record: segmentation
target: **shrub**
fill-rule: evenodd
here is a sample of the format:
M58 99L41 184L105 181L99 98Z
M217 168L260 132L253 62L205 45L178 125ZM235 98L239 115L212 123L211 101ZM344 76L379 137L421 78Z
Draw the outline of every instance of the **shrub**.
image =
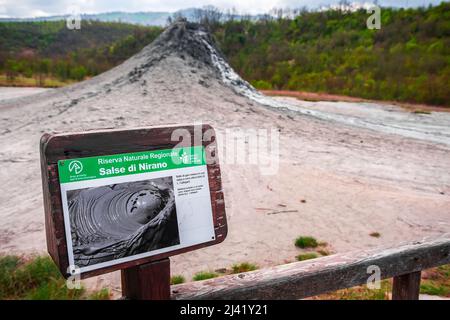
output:
M268 82L263 80L259 80L257 81L253 81L252 84L255 88L263 90L268 90L272 89L272 87L271 83Z
M299 236L295 241L295 246L299 247L300 248L316 248L318 245L318 243L316 239L312 237L308 236Z
M246 262L244 262L242 263L233 265L232 268L232 273L234 274L246 272L251 271L258 269L257 265Z
M199 281L213 278L218 277L218 274L214 272L210 272L206 271L207 272L199 272L194 275L193 280L195 281Z
M110 298L110 293L108 289L106 288L104 288L100 290L91 294L88 298L90 300L109 300Z
M185 278L181 275L175 275L173 276L172 276L170 281L171 285L173 285L180 284L185 282Z

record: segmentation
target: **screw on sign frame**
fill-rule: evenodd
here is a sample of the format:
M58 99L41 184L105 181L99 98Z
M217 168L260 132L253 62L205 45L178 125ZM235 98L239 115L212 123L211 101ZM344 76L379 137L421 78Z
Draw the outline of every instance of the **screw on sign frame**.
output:
M190 201L191 215L186 215L184 225L195 224L200 215L206 235L192 231L196 228L184 229L178 223L164 247L157 243L158 249L98 263L85 259L86 267L81 267L80 278L86 278L122 269L122 290L125 297L135 299L170 299L170 266L169 257L175 255L217 244L223 241L227 234L227 225L219 164L216 152L217 148L214 129L207 124L202 125L184 125L142 128L129 130L106 130L64 134L44 134L41 139L40 147L47 244L48 252L66 279L76 270L71 270L74 257L85 257L90 255L101 260L103 247L111 253L116 251L114 247L96 245L75 250L77 233L83 234L84 230L74 232L68 214L76 207L86 202L81 201L82 195L96 200L109 199L113 197L105 191L105 185L111 181L110 189L118 194L117 199L123 198L132 199L127 193L135 197L133 202L126 208L135 215L145 213L155 209L156 218L152 216L147 219L157 219L160 223L183 217L186 206L178 200L198 190L209 191L209 196L203 196L203 203L197 203L194 196ZM179 151L181 155L180 159L192 159L187 162L173 163L169 160L161 161L167 154ZM195 180L197 184L202 178L205 183L196 189L184 189L180 186ZM127 167L116 165L119 159L131 159ZM140 170L148 170L140 174L129 174L127 170ZM120 245L128 250L128 242L134 248L133 242L121 241ZM97 163L107 163L99 174ZM145 243L146 238L141 236L139 244L149 248ZM179 131L186 133L181 136L173 133ZM135 193L140 188L146 191L141 193ZM97 217L103 213L96 210ZM204 159L200 160L199 154L204 155ZM207 230L211 232L206 240ZM206 139L198 139L199 134ZM183 243L184 239L194 239ZM140 221L145 226L150 224ZM185 175L189 181L183 180ZM99 225L105 225L107 221Z

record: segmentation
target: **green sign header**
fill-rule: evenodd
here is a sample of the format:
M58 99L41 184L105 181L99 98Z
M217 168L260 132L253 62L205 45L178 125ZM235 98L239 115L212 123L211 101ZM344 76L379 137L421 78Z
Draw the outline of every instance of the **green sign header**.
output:
M83 158L62 160L58 161L58 167L60 183L66 183L97 179L114 177L152 172L166 170L183 168L195 166L206 165L204 146L191 147L142 152Z

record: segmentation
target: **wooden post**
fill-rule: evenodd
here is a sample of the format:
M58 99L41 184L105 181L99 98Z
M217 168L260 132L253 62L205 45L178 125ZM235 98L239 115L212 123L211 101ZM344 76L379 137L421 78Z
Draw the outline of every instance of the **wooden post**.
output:
M170 300L170 260L167 258L162 260L157 261L128 268L121 271L122 294L125 299L140 300Z
M393 281L392 300L418 300L419 296L421 276L421 272L419 271L395 277L394 277Z

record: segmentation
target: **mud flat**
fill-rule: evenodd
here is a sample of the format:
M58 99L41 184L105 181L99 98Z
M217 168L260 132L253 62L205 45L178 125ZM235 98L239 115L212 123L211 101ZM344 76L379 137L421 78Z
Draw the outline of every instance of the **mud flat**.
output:
M298 235L310 235L328 243L330 251L338 252L400 242L450 232L450 150L447 118L435 112L429 117L401 113L392 106L348 104L342 108L323 102L311 103L280 98L274 99L262 95L241 79L228 65L206 32L194 25L179 21L162 34L159 39L119 66L99 76L72 86L44 92L31 96L0 101L0 253L44 253L46 249L38 147L41 133L88 130L102 128L129 128L172 123L205 122L212 124L221 135L228 129L276 129L279 133L279 166L275 175L263 175L257 165L222 162L222 174L229 229L228 238L220 245L172 257L172 272L190 278L196 271L220 269L246 260L262 267L293 261L298 253L292 242ZM120 285L119 272L87 280L88 287L109 286L118 292ZM373 232L380 232L379 239L368 235Z
M404 102L392 101L379 101L349 96L332 94L297 91L281 90L261 90L265 95L279 97L293 97L303 101L320 102L324 101L341 102L358 102L380 104L389 104L401 107L402 109L412 111L425 111L430 112L434 111L441 112L450 112L450 108L443 106L438 106L421 104Z
M52 89L43 88L27 87L0 87L0 104L5 102L4 100L16 98L23 97L39 93L45 92Z

